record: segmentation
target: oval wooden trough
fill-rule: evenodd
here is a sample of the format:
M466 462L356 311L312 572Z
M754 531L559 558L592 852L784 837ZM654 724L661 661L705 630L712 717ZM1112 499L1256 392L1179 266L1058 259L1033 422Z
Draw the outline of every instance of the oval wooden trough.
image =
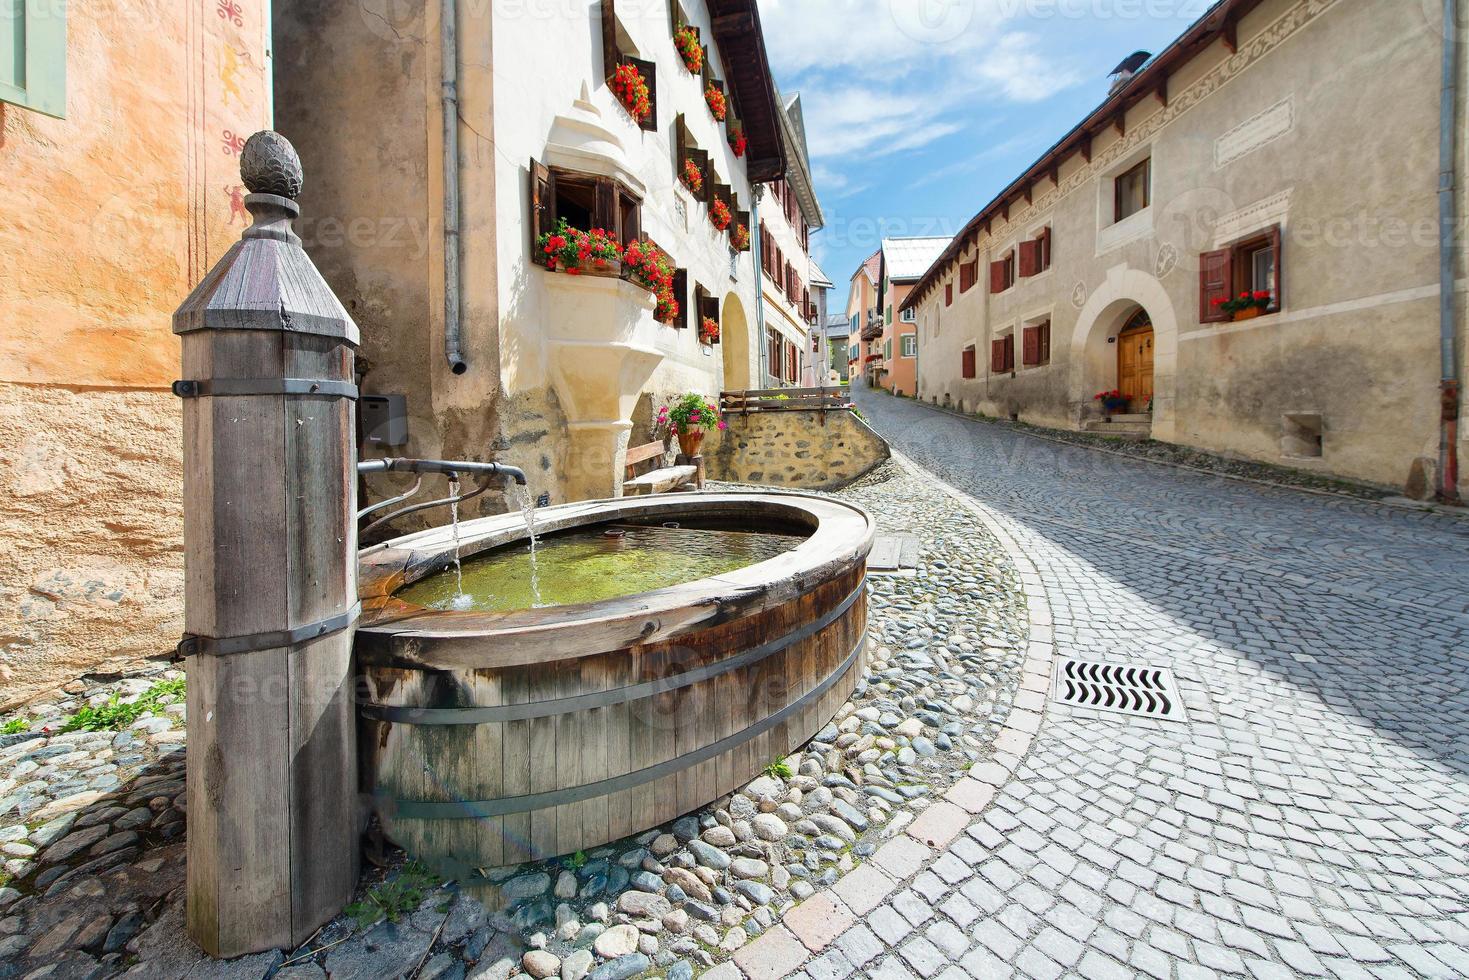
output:
M862 675L865 658L866 563L874 528L865 511L829 499L793 494L703 494L572 504L536 511L538 534L614 521L737 522L748 529L797 531L806 537L780 557L716 577L608 602L505 613L430 611L392 598L400 587L443 569L453 553L449 529L426 531L363 552L360 585L365 613L355 641L363 683L361 712L363 775L386 835L415 857L460 880L474 880L476 870L575 852L613 841L687 813L746 783L775 758L802 745L832 718ZM461 526L461 553L466 556L526 537L521 514L481 519Z

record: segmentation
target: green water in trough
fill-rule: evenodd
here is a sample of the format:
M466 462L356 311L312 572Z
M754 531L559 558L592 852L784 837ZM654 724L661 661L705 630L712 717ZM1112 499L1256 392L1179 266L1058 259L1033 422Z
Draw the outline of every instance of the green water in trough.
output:
M406 602L437 610L502 612L601 601L656 590L734 571L775 557L796 547L802 539L799 535L702 529L615 525L621 537L608 537L606 525L558 534L538 541L533 554L529 543L506 546L463 560L461 594L453 566L397 591L396 597Z

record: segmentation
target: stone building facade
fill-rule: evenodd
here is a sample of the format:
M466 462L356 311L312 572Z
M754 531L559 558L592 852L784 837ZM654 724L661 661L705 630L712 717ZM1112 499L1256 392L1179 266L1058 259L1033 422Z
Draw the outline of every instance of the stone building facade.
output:
M165 652L177 643L182 629L181 414L169 385L179 377L179 346L170 323L172 311L247 225L237 157L248 135L271 124L270 26L262 0L192 0L179 4L98 1L25 5L26 17L0 17L0 50L19 56L0 59L0 250L0 514L0 609L0 706L88 670Z
M495 4L459 4L448 88L440 4L390 5L402 22L370 16L356 0L276 6L281 130L296 143L309 178L301 202L307 215L330 215L365 234L309 249L363 331L364 392L407 396L409 443L377 448L386 454L501 460L527 470L533 495L556 501L618 495L627 446L650 442L657 405L682 392L754 387L765 366L760 323L780 307L761 271L760 239L798 155L768 65L754 0L589 3L514 10ZM674 268L678 315L659 321L652 292L616 272L573 275L547 267L535 243L565 220L575 229L606 228L623 242L653 242ZM629 65L650 84L650 113L639 121L614 93L611 79ZM695 31L703 63L691 71L673 38L684 27ZM724 95L727 118L718 120L707 95L711 87ZM714 225L716 200L732 213L728 230ZM718 324L717 344L700 335L705 317ZM751 244L736 249L732 232L746 226ZM457 95L457 111L444 112L444 91ZM497 511L505 501L484 498L476 506ZM446 153L446 136L458 141L458 154ZM446 260L457 237L460 260Z
M913 397L917 388L918 355L916 313L904 304L914 286L951 239L942 237L902 237L883 239L879 255L878 293L876 305L882 331L873 349L881 354L877 384L891 393Z
M972 219L914 289L907 302L919 320L920 398L956 408L1065 428L1134 429L1152 438L1422 493L1434 485L1441 433L1438 186L1442 28L1439 5L1376 0L1226 0L1123 83L1097 109ZM1127 398L1121 423L1103 423L1094 395L1119 388ZM1226 307L1243 292L1262 294L1259 306L1236 313ZM1464 184L1462 115L1459 110L1459 186ZM1465 198L1460 196L1456 224L1462 228ZM1464 371L1462 338L1455 357ZM1455 281L1465 275L1461 251Z

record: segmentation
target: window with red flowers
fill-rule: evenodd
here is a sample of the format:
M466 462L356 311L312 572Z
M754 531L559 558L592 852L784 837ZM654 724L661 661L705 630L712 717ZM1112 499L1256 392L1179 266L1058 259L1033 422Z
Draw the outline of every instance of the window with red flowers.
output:
M641 199L622 183L612 178L547 166L533 159L530 163L531 248L532 260L538 264L545 264L545 256L534 246L538 239L553 230L563 218L570 227L584 231L600 228L610 232L623 247L641 237Z
M635 51L617 17L615 9L615 0L601 0L601 30L604 61L604 78L611 83L620 65L631 64L637 68L648 88L650 109L646 116L638 120L639 127L647 131L657 131L657 101L656 66L653 61L641 59L635 56Z
M1233 314L1221 308L1221 304L1248 294L1258 298L1266 304L1262 309L1262 315L1274 314L1281 310L1283 278L1282 234L1280 226L1276 225L1240 239L1219 250L1203 253L1200 257L1200 289L1199 314L1201 322L1224 322L1234 318Z

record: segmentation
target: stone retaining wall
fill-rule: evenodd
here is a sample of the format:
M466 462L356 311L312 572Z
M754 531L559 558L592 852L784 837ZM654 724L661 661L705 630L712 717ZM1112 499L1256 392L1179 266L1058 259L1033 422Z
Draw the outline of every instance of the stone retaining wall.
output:
M708 479L810 490L830 490L846 486L891 457L887 443L851 411L770 411L742 415L731 413L725 417L728 427L716 445L705 453Z

